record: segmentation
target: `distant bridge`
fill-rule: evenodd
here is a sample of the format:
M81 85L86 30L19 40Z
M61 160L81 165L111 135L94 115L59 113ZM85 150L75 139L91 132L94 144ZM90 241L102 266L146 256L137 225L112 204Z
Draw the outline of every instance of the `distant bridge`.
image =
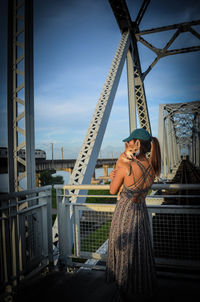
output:
M60 159L50 160L36 159L35 164L36 162L36 172L38 173L45 170L63 170L67 171L72 172L76 162L76 159ZM112 167L116 164L117 158L101 158L103 159L98 159L96 163L96 168L100 168L104 167L105 168ZM7 164L7 158L1 158L0 161L0 173L8 173ZM24 166L19 164L19 170L20 172L24 172Z
M44 160L36 161L36 171L39 172L45 170L65 170L69 169L73 170L74 167L76 162L76 159L59 159L55 160ZM102 159L98 159L96 163L96 167L94 168L100 168L105 166L112 167L116 164L117 158L109 159L111 158L106 158Z

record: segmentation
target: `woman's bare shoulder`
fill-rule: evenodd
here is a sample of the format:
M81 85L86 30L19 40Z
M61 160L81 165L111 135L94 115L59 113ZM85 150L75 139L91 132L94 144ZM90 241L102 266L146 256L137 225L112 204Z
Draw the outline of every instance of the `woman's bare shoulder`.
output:
M135 160L131 163L131 167L134 174L138 174L139 175L143 174L146 169L148 169L149 165L150 165L148 160L146 159L141 161L136 159L137 160Z
M125 175L127 170L127 168L126 167L122 167L122 166L116 169L116 174L120 175L119 174Z

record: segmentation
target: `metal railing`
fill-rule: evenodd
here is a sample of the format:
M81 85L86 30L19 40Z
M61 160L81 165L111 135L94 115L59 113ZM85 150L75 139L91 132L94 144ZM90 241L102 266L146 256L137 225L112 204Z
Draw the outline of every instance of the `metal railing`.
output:
M53 255L52 232L52 217L51 206L52 208L51 186L47 186L25 191L9 194L0 195L0 290L4 289L7 285L17 285L19 281L49 265L54 265L55 255ZM107 245L110 225L115 208L115 204L105 204L105 200L116 199L116 196L104 195L85 195L91 198L96 197L101 198L102 203L70 203L69 198L79 190L79 196L84 197L85 190L109 190L109 185L92 185L68 186L56 185L58 222L58 227L59 239L58 243L59 249L59 264L82 266L98 266L98 260L106 261ZM200 206L191 206L163 205L164 197L160 195L156 196L151 193L146 199L156 260L157 264L185 266L200 268ZM200 189L200 185L168 185L153 185L152 190L173 189Z
M98 265L98 260L106 261L107 247L110 226L113 213L115 209L115 204L105 204L106 198L116 198L116 196L102 195L78 195L81 197L97 197L102 198L103 203L91 204L93 203L70 203L69 198L74 195L71 190L73 189L84 190L109 190L109 185L96 185L64 186L56 185L57 197L58 224L59 242L59 262L63 265L72 265L91 266ZM150 194L146 199L147 206L155 255L156 265L200 268L200 205L169 205L163 204L165 196ZM195 189L200 189L200 185L188 185L170 184L158 185L152 185L152 190L173 189ZM167 195L167 197L173 199L175 195ZM85 264L81 263L80 259L85 259ZM187 198L194 197L187 195Z
M13 193L0 195L0 278L1 290L3 290L7 285L16 286L20 280L25 278L35 271L40 270L46 266L53 264L52 228L51 199L52 185L39 188Z

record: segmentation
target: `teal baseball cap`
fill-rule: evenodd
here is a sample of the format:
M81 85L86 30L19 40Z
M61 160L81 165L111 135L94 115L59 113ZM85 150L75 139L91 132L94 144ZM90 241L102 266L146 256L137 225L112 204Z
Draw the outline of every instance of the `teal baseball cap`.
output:
M124 142L128 142L134 139L139 139L149 141L151 141L151 136L149 132L143 128L139 128L137 129L136 129L130 133L132 134L128 135L130 136L126 138L122 141Z

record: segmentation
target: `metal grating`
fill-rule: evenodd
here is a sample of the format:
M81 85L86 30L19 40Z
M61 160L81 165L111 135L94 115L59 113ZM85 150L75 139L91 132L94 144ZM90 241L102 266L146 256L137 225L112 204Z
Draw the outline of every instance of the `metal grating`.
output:
M181 266L188 265L199 266L200 262L200 239L199 235L200 229L200 212L198 207L164 206L147 206L150 220L149 219L155 256L155 259L158 264L173 265ZM98 207L95 204L91 205L92 210L84 209L84 205L79 206L73 205L76 213L75 225L76 235L76 250L75 255L83 257L86 259L102 259L106 260L107 248L107 244L109 236L109 231L112 219L114 208L106 210L104 204L102 210L100 203Z
M80 251L83 252L96 252L103 244L108 238L109 236L109 232L113 213L111 212L105 212L87 211L83 211L83 212L80 223Z
M156 214L153 218L153 237L155 256L159 258L169 258L183 260L191 260L195 261L200 260L200 241L199 237L200 229L200 214Z
M25 244L26 256L27 262L32 260L36 257L38 256L38 246L40 246L41 245L38 234L40 234L41 230L39 228L38 222L38 218L36 213L32 213L24 216L25 231L25 238L26 236Z

